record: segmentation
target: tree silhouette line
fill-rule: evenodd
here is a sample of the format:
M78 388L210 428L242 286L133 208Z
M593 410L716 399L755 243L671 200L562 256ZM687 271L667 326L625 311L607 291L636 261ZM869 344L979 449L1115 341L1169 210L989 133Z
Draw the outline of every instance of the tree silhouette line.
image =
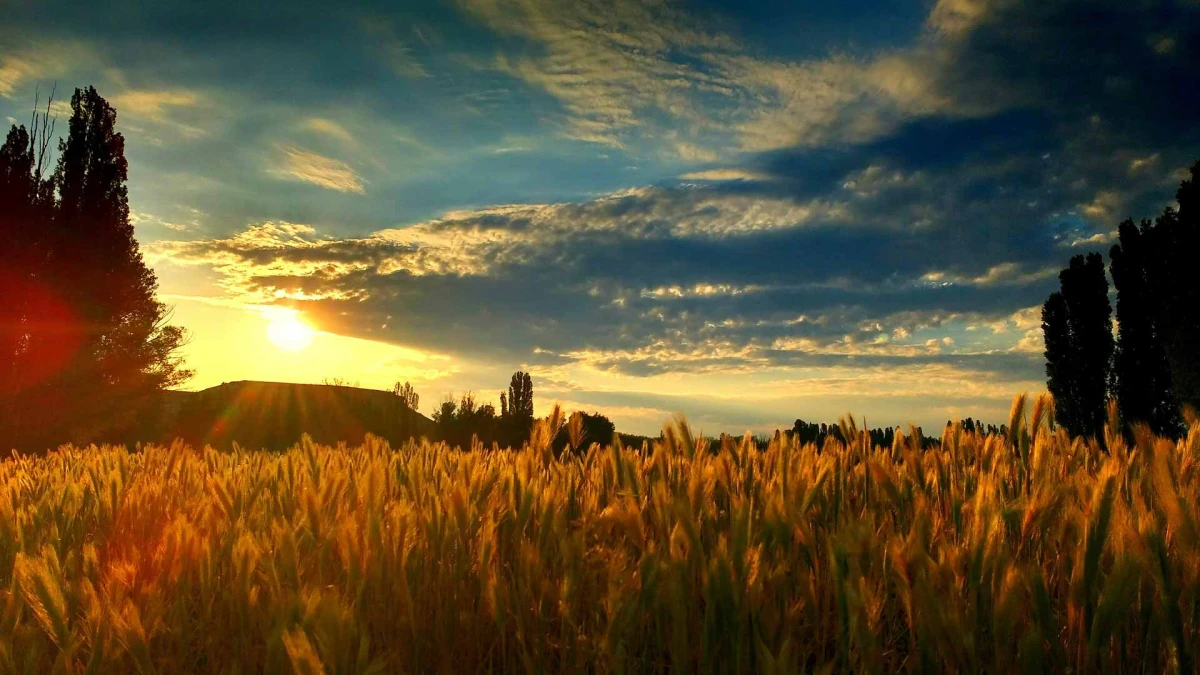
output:
M791 430L792 436L801 443L813 443L819 448L823 447L827 439L832 439L840 443L847 443L855 439L847 439L841 423L811 423L797 418ZM1003 436L1007 434L1007 425L986 424L968 417L959 421L963 431L970 433L979 433ZM893 446L897 431L896 427L866 429L873 446L888 448ZM940 444L941 438L925 434L921 426L912 427L919 436L923 448ZM946 429L952 428L954 424L952 420L947 420Z
M491 404L478 405L473 393L467 392L458 397L448 396L432 415L439 438L452 446L466 449L477 446L489 447L493 446L519 448L529 439L534 425L534 397L532 377L524 371L516 371L511 377L507 391L500 393L501 410L499 415ZM569 446L577 449L593 443L606 444L613 442L616 426L603 414L578 411L571 416L569 423L555 430L552 446L557 453Z
M1183 431L1183 410L1200 408L1200 275L1195 268L1194 253L1200 248L1200 162L1195 163L1176 193L1177 208L1168 207L1154 221L1127 219L1118 226L1117 243L1110 248L1108 271L1116 291L1116 337L1113 333L1113 313L1104 261L1099 253L1074 256L1059 276L1060 290L1051 294L1042 307L1042 324L1045 346L1047 386L1055 400L1055 420L1073 434L1099 436L1105 423L1107 400L1115 398L1122 423L1144 423L1157 434L1175 436Z

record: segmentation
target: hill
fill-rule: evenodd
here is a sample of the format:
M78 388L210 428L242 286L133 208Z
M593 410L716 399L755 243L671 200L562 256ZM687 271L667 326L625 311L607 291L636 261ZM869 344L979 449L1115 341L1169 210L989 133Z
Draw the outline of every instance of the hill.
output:
M168 441L179 437L198 448L207 444L225 450L235 441L244 448L282 450L297 442L305 432L319 443L335 445L344 442L352 445L361 443L367 433L384 438L395 446L415 436L432 436L434 429L432 421L407 407L391 392L343 386L247 381L236 381L195 392L171 391L164 394L158 437Z

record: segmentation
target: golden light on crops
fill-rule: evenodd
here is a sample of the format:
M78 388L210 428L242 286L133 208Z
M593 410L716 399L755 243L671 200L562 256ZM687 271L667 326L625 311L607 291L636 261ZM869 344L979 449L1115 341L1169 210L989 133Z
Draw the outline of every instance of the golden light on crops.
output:
M925 443L917 429L898 430L891 446L875 445L849 416L820 448L784 432L761 447L751 437L712 439L697 436L681 417L642 446L602 447L585 439L560 452L556 431L569 424L560 408L537 422L522 448L460 451L427 439L393 444L377 436L331 446L308 438L283 452L172 445L73 447L0 461L0 659L0 672L123 672L193 672L198 662L213 672L427 672L430 664L453 663L457 672L613 673L618 672L1102 672L1196 673L1194 647L1200 640L1194 600L1200 596L1200 546L1194 506L1200 499L1200 418L1180 441L1139 430L1133 445L1124 437L1114 403L1101 440L1072 438L1054 424L1048 395L1029 406L1024 395L1015 400L1003 435L951 425L940 442Z
M284 351L291 352L300 352L311 345L316 331L309 325L300 319L298 313L288 312L278 314L272 317L267 327L267 335L272 344Z

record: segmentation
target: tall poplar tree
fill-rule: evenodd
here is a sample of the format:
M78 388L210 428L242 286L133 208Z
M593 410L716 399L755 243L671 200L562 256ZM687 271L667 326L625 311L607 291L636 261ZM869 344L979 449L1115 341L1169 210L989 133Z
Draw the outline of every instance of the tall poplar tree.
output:
M1113 366L1114 390L1123 421L1147 423L1156 433L1174 435L1180 428L1179 406L1173 393L1171 370L1166 350L1160 304L1154 282L1154 266L1161 265L1161 233L1146 219L1138 227L1130 219L1119 225L1119 241L1110 251L1110 272L1117 292L1116 311L1118 334Z
M169 310L156 299L157 280L141 256L129 216L123 136L116 131L116 111L92 88L74 91L67 137L59 142L59 161L52 177L44 181L40 174L48 131L43 123L39 135L15 126L0 152L1 212L22 214L4 223L15 262L10 271L20 281L15 292L21 296L3 317L3 363L9 366L9 377L1 392L9 419L0 423L0 444L27 447L70 441L128 440L157 392L183 382L189 375L177 353L185 338L183 329L168 325Z
M1072 257L1069 267L1060 272L1060 290L1049 297L1043 307L1043 325L1048 389L1054 397L1057 421L1075 435L1099 435L1104 424L1110 367L1114 346L1108 288L1103 259L1099 254L1093 253L1086 257L1079 255Z

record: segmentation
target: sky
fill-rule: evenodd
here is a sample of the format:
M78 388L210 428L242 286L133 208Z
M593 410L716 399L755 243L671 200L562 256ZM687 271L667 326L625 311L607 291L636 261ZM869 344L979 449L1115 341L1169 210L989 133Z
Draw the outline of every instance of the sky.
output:
M1045 389L1039 309L1071 255L1108 250L1120 220L1154 216L1173 203L1175 189L1200 154L1200 9L1197 0L983 0L802 2L477 0L389 3L76 2L0 0L0 120L20 124L53 87L62 131L72 89L93 84L116 108L129 162L129 200L138 239L176 322L188 329L192 390L241 379L312 382L336 378L375 388L410 380L427 415L448 395L469 391L494 405L514 369L532 373L538 414L554 404L606 413L625 432L652 433L679 411L703 432L764 432L852 412L873 426L915 423L934 430L953 417L1004 422L1013 394Z

